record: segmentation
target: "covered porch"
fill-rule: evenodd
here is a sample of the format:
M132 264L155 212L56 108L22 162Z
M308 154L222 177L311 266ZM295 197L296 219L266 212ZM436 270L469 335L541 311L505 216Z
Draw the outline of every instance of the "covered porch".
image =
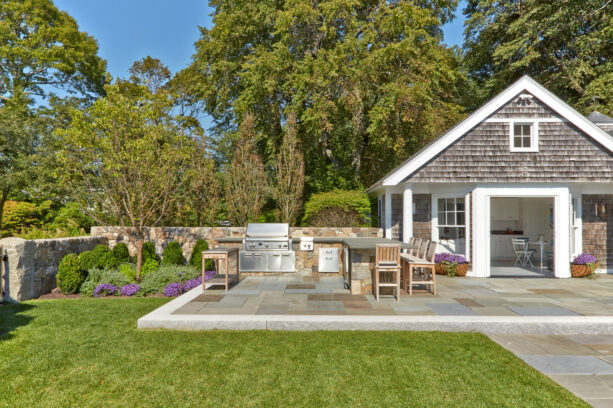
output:
M500 275L569 278L570 274L570 260L583 251L582 222L583 192L576 187L527 184L510 185L422 183L405 183L400 185L384 186L377 190L379 207L379 218L385 237L408 242L412 236L439 242L439 251L463 255L470 264L468 277L487 277ZM517 265L505 261L515 259L508 235L501 238L509 248L508 254L500 255L493 239L496 233L506 233L506 229L527 241L535 252L531 260L533 264ZM523 211L514 216L498 215L500 202L520 203ZM535 219L542 222L542 227ZM505 227L503 232L497 230ZM504 222L507 218L513 221Z

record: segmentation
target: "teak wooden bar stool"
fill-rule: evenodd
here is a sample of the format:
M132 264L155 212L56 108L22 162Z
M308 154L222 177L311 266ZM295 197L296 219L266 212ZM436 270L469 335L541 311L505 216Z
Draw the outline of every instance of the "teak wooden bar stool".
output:
M430 241L424 240L420 249L420 254L425 242L424 256L421 258L404 254L402 256L402 272L405 292L408 292L411 297L412 294L412 287L415 285L421 285L432 286L432 294L436 296L436 279L434 257L438 243L435 241Z
M400 258L401 244L376 244L376 251L375 274L375 297L378 302L379 298L380 287L394 287L395 291L396 299L399 300L401 281L400 270L401 272Z

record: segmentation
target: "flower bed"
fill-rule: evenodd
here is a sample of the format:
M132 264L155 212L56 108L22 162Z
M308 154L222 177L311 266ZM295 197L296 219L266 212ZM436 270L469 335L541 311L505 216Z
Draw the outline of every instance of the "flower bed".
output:
M592 275L599 266L599 262L597 258L593 255L584 253L577 256L571 263L571 273L572 277L586 277Z
M435 254L435 269L436 273L440 275L459 276L466 276L468 269L468 262L463 256L459 255L452 254L446 253Z

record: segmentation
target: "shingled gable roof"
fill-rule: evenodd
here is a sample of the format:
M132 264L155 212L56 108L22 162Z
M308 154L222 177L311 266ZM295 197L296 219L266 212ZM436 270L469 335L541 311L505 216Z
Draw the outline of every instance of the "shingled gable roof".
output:
M396 186L438 155L447 147L456 141L522 92L529 92L564 118L611 152L613 152L613 137L607 133L541 85L526 75L521 78L462 121L427 145L402 164L371 186L367 191L371 192L385 186Z

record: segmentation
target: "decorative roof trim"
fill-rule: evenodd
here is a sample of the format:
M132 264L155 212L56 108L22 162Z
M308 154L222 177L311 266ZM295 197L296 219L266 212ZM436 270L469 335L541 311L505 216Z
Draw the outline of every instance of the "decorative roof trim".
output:
M526 75L493 98L487 103L422 149L370 187L366 191L371 192L386 186L396 186L442 152L446 148L467 133L521 93L526 91L531 94L607 149L613 153L613 137L607 133L530 77Z

